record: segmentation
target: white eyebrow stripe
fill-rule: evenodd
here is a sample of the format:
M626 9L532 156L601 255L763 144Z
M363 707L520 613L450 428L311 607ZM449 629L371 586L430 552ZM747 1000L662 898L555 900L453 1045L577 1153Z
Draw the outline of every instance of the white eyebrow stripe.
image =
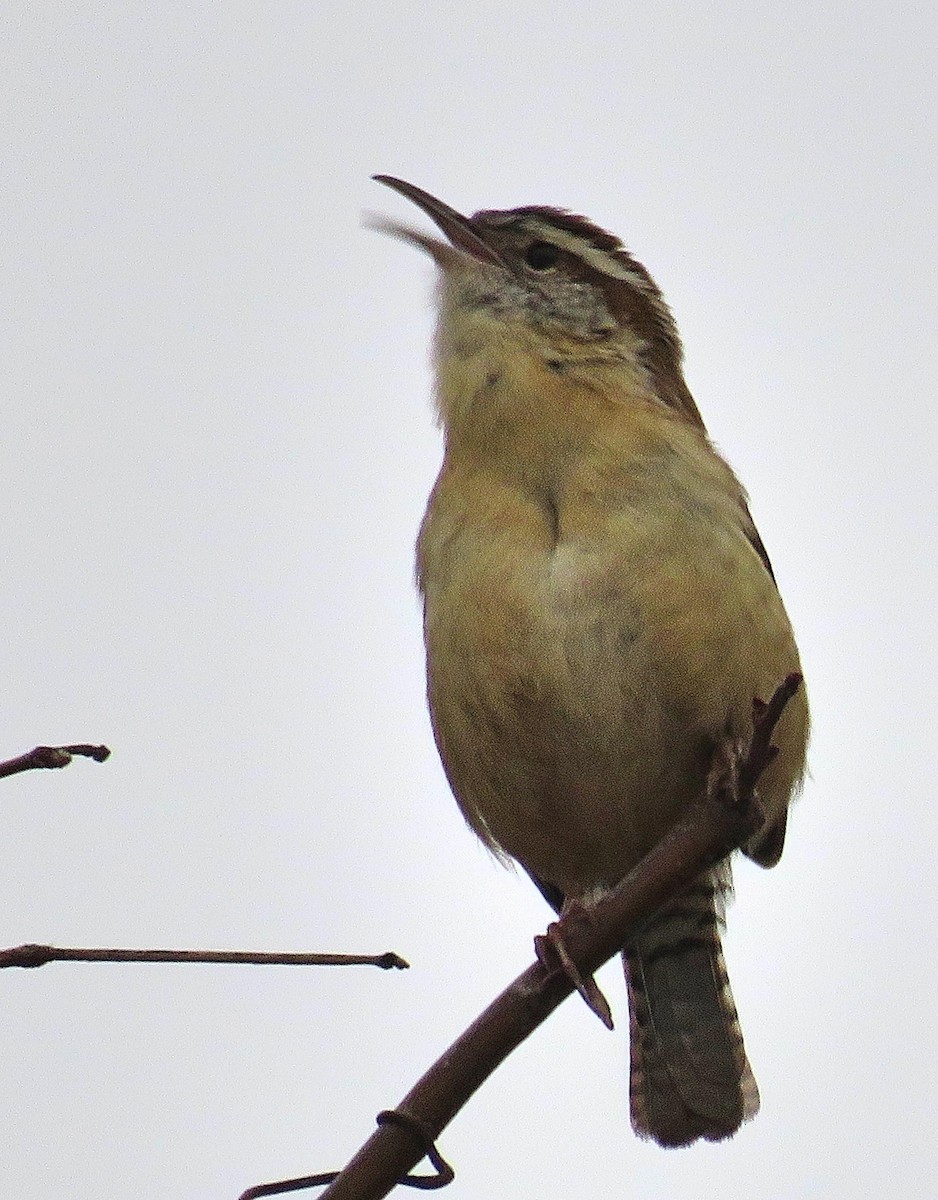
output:
M553 244L577 257L588 266L609 277L621 280L633 287L646 299L655 314L662 332L675 346L680 359L680 339L670 309L654 283L641 268L637 270L626 261L617 258L614 252L602 250L591 243L587 237L565 229L533 215L526 214L521 223L524 229L536 237Z
M627 282L646 295L656 298L656 291L643 274L632 269L626 264L617 259L614 254L601 250L590 243L585 237L577 235L551 224L528 217L525 222L526 226L544 240L550 242L575 255L590 266L604 274Z

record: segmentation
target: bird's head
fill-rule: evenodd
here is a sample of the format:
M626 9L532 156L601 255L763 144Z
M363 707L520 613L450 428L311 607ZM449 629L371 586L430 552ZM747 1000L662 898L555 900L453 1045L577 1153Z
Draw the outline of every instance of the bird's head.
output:
M418 187L392 176L378 175L373 178L410 199L434 221L446 240L385 220L380 228L423 249L434 259L442 274L440 337L450 352L457 344L471 349L483 342L510 344L538 357L555 373L621 366L631 372L645 373L651 391L662 401L696 422L700 420L683 378L681 342L670 311L652 277L616 237L582 217L554 207L528 206L504 210L482 210L467 217Z

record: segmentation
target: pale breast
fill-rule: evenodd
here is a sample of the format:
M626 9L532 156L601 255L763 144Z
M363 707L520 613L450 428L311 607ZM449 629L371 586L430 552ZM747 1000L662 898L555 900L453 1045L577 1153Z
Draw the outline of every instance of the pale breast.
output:
M451 495L438 485L420 537L420 576L424 593L429 695L435 734L452 787L468 820L487 841L521 861L534 874L571 892L619 879L660 837L702 785L712 744L727 728L747 721L753 695L763 693L798 662L778 592L740 528L721 530L684 504L604 506L579 524L520 490L484 479ZM782 779L783 804L793 781Z

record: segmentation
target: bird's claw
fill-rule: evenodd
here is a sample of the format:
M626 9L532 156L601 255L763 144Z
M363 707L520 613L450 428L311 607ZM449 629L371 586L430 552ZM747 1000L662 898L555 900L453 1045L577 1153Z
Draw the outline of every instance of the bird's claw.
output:
M588 1007L600 1020L606 1028L612 1030L614 1026L609 1004L591 975L584 976L571 958L566 948L560 924L552 921L545 934L536 936L534 941L536 955L544 969L549 972L559 968L569 980Z

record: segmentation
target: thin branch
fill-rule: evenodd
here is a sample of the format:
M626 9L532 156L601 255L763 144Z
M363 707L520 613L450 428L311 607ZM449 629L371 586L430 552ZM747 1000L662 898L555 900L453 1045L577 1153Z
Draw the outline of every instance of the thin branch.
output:
M0 778L35 769L54 769L61 768L69 764L75 756L86 757L102 763L109 757L111 752L106 745L73 744L58 747L38 746L28 752L13 759L0 763Z
M0 951L0 968L13 967L33 968L57 961L100 962L251 964L262 965L339 966L367 965L386 969L406 969L410 965L393 951L377 955L361 955L322 953L297 953L226 951L169 950L159 949L146 950L111 948L69 948L35 944L25 944Z
M769 704L753 703L753 736L744 756L717 754L705 794L693 805L684 818L611 893L589 910L582 909L558 923L568 955L583 974L591 974L627 944L647 918L701 873L753 836L762 820L753 790L758 777L776 754L770 738L785 706L802 682L794 673L781 684ZM495 1069L574 990L569 975L536 962L521 974L445 1052L397 1106L397 1112L421 1126L433 1141ZM382 1123L321 1196L320 1200L382 1200L415 1165L424 1153L423 1142L397 1124ZM269 1195L296 1190L306 1181L286 1181L247 1193Z

